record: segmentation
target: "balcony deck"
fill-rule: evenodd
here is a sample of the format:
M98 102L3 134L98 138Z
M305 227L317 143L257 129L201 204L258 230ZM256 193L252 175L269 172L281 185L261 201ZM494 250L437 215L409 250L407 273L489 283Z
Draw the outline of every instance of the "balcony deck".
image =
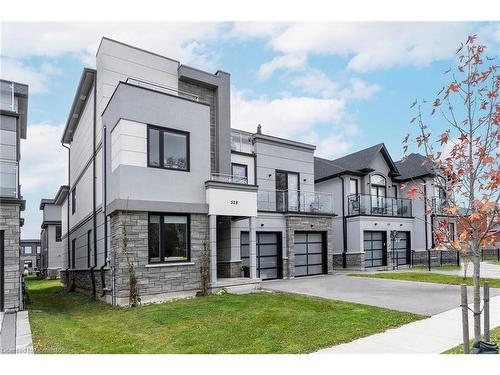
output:
M410 199L385 197L363 194L354 194L348 196L348 216L378 216L413 218L412 209L412 202Z
M263 190L259 189L257 199L257 207L259 211L273 212L290 213L314 214L325 215L334 215L333 198L333 194L313 192L290 190Z

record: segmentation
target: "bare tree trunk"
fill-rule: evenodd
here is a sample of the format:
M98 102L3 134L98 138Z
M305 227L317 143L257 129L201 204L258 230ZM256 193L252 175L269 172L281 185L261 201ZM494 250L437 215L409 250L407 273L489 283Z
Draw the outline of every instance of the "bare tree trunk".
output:
M478 248L473 249L473 300L474 322L474 343L478 343L481 339L481 316L480 314L481 310L480 306L481 302L480 289L480 258Z

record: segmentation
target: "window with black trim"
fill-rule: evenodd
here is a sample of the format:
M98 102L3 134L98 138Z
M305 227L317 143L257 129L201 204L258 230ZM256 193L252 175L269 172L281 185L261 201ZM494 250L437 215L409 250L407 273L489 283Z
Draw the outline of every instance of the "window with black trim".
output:
M152 167L177 170L185 171L189 171L189 133L177 130L148 126L148 166Z
M188 262L190 258L190 216L182 214L160 214L152 213L149 215L148 236L149 263Z
M350 194L353 194L358 195L359 191L358 184L358 179L351 178L350 181Z
M71 195L71 206L72 214L74 214L76 210L76 188L77 187L73 188Z
M233 182L245 184L249 183L248 182L248 169L247 165L243 164L233 163L231 165L231 174L233 177Z
M62 232L62 230L61 225L56 225L55 230L55 241L57 242L61 242Z

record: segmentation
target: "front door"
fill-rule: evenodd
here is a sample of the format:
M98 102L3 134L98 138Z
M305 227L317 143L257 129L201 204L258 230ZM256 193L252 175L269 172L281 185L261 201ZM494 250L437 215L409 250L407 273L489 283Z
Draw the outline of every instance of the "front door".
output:
M394 255L395 259L394 262L398 265L406 265L410 263L410 232L404 231L398 231L398 241L394 240L394 245L393 243L394 251Z
M366 268L373 267L387 266L387 258L386 235L386 231L364 231L364 244L365 266Z
M299 179L299 174L294 172L280 171L276 171L276 207L278 212L290 211L295 212L299 212L299 192L300 188Z

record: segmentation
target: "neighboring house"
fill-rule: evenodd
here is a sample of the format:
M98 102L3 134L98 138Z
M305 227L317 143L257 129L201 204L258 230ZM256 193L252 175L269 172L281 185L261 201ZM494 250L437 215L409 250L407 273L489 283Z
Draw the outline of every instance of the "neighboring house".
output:
M19 162L21 158L20 139L26 139L27 123L28 85L4 80L0 80L0 311L9 310L17 310L22 307L20 299L20 260L19 255L21 218L20 213L26 207L20 191L19 176Z
M62 144L68 148L69 169L68 194L61 194L62 241L65 255L61 278L68 288L85 289L111 303L123 305L128 303L128 270L124 247L124 235L128 238L126 250L134 266L142 303L194 295L200 291L203 254L208 251L210 288L215 291L224 288L247 290L258 288L262 279L278 278L327 273L333 270L332 224L333 199L330 193L316 193L314 182L314 146L262 134L260 129L254 134L230 129L230 74L220 71L212 74L185 66L174 60L103 37L97 53L96 70L84 68L62 137Z
M67 196L68 186L61 186L54 199L41 199L40 208L43 212L43 221L41 227L41 249L39 270L42 277L47 277L51 279L59 278L63 263L62 229L61 224L61 206L63 199Z
M333 238L334 268L380 268L425 263L434 247L433 238L433 230L441 219L450 221L450 230L454 231L454 219L443 215L440 210L431 215L424 201L431 201L445 208L446 201L444 193L435 182L438 176L433 169L429 168L422 155L412 154L404 161L394 162L384 144L379 144L334 160L315 158L315 191L333 193L337 215L334 219ZM412 199L407 199L407 191L416 184L425 183L425 192L427 199L422 199L418 196ZM456 262L456 252L443 252L445 262ZM431 258L437 257L434 251Z
M39 266L41 251L41 243L39 239L21 239L20 244L20 265L22 270L27 270L30 274L37 270Z

